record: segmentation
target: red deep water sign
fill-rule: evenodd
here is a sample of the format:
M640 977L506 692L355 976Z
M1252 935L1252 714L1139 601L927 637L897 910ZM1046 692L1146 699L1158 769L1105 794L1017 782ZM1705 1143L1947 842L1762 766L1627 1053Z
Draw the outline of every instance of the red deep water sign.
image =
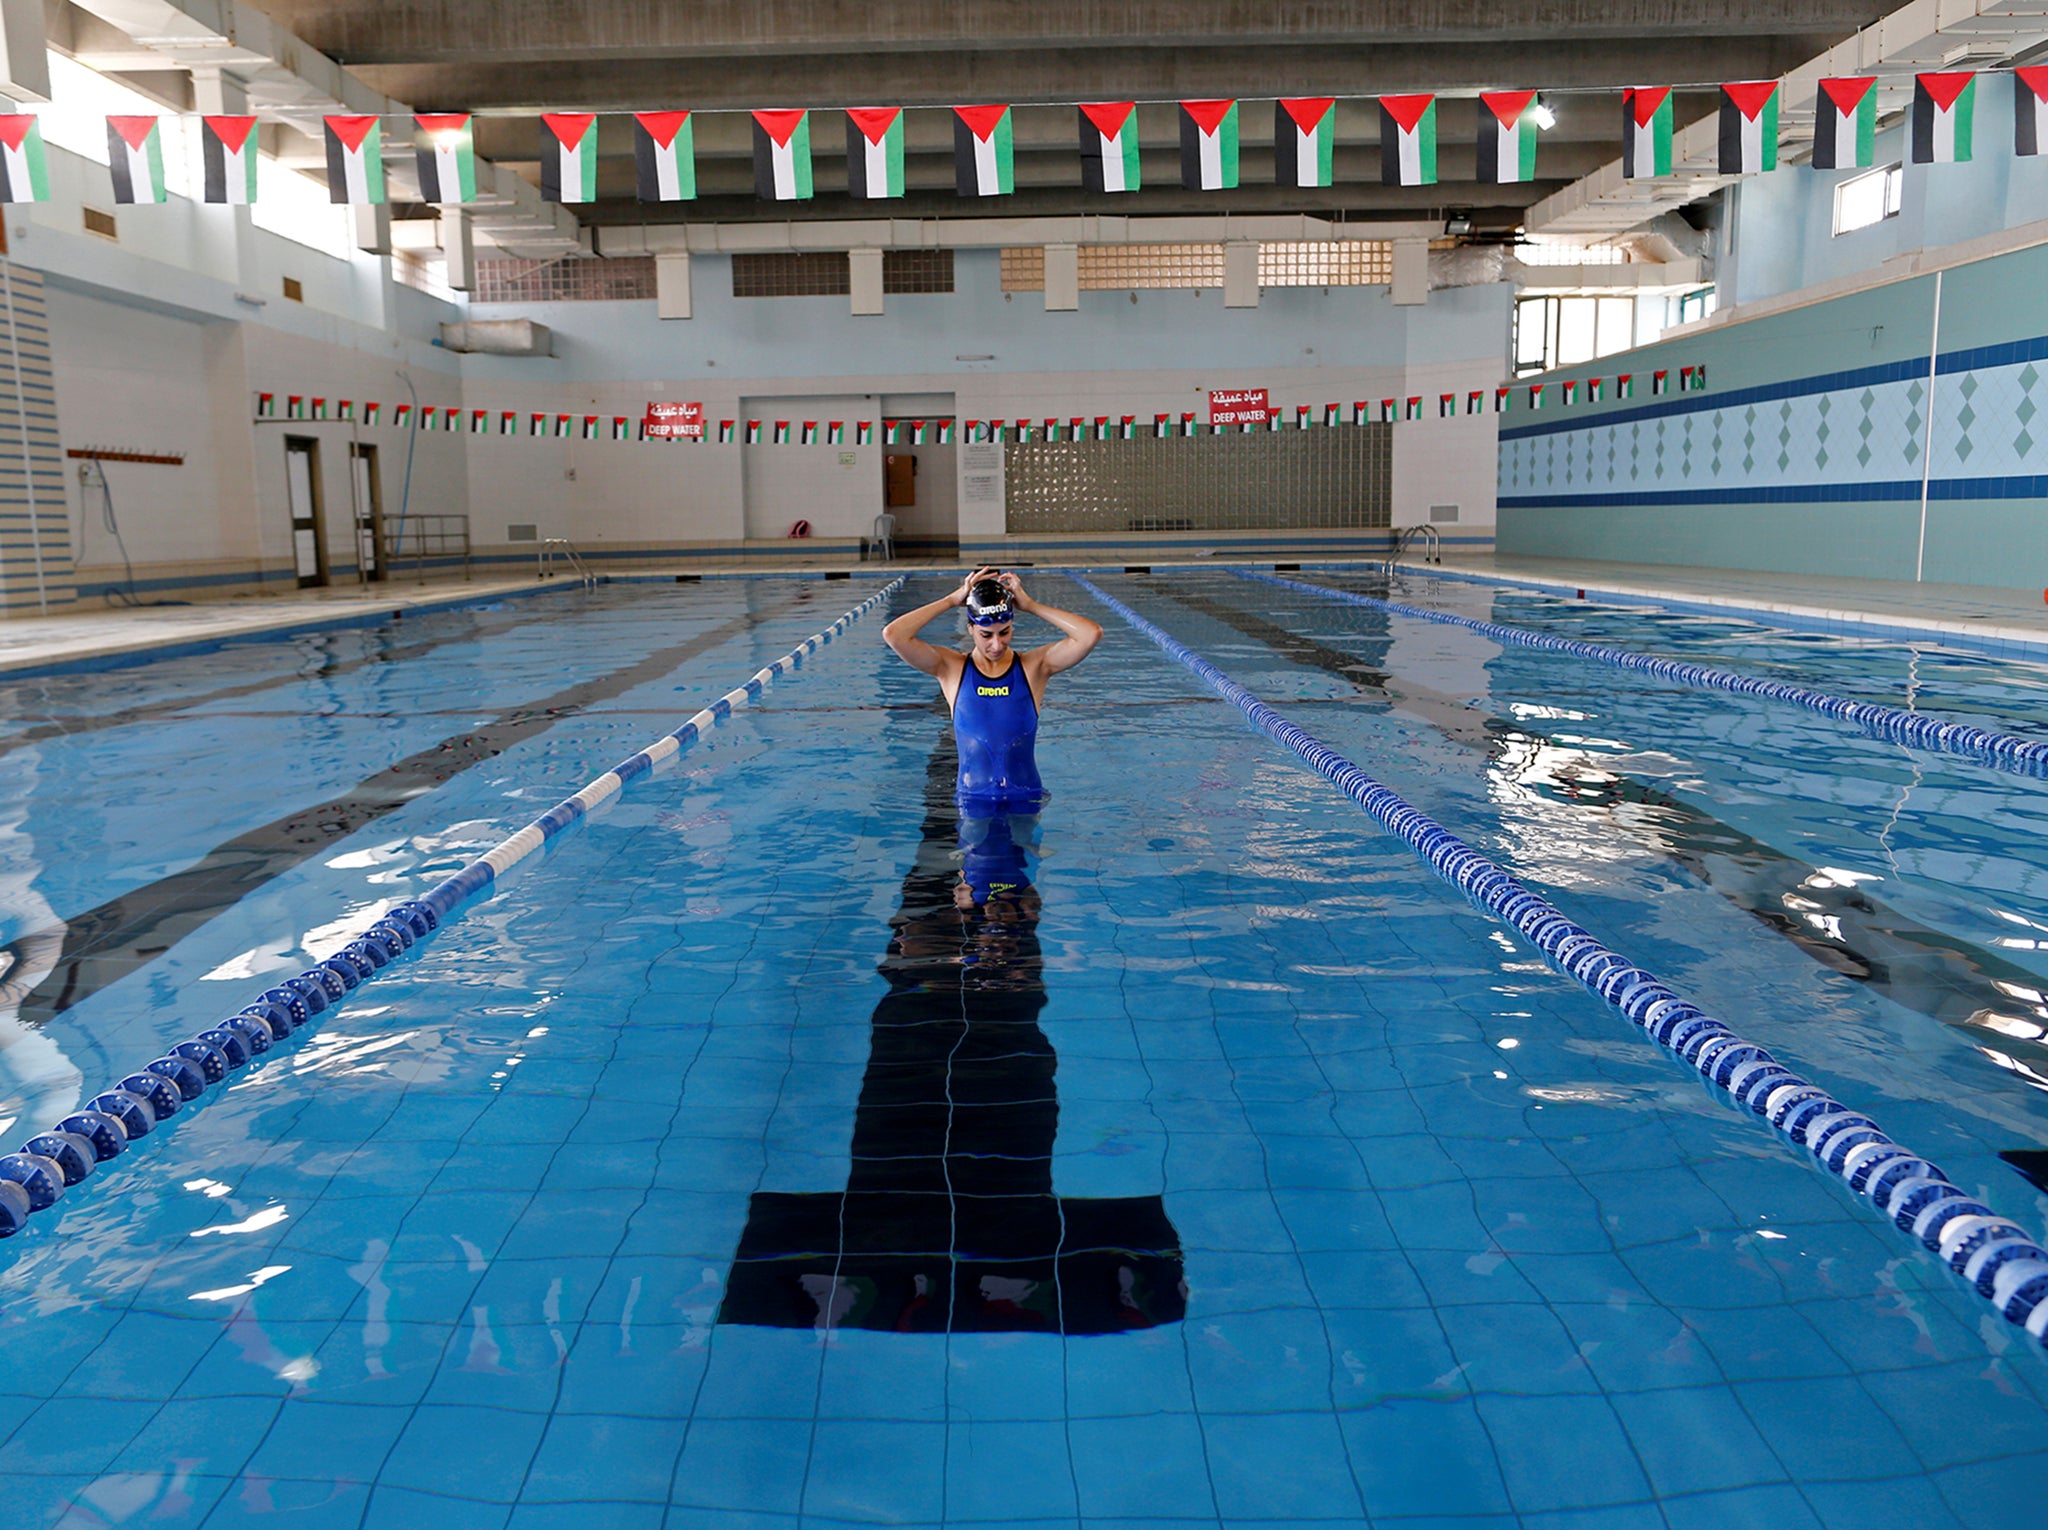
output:
M1268 389L1250 389L1211 391L1209 395L1209 423L1213 428L1246 424L1264 425L1269 422L1271 412Z
M644 435L650 439L671 438L702 439L704 435L704 407L701 402L649 402L642 423Z

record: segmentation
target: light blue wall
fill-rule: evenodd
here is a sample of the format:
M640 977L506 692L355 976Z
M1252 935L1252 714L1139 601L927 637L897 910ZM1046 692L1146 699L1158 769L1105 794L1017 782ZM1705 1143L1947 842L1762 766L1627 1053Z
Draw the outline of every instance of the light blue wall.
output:
M1524 554L2032 588L2048 587L2048 371L2048 246L2038 246L1944 271L1936 337L1936 277L1918 276L1673 339L1542 378L1553 401L1566 380L1634 375L1636 397L1503 417L1499 466L1499 549ZM1886 260L2048 218L2048 161L2013 156L2010 80L1985 76L1975 116L1977 159L1962 165L1907 166L1902 215L1841 239L1832 238L1833 188L1845 175L1794 167L1740 183L1720 284L1740 305L1880 268ZM1651 374L1704 364L1706 390L1651 396ZM1879 163L1903 153L1903 128L1880 136Z
M1920 165L1905 163L1900 214L1839 238L1832 233L1835 187L1865 171L1817 171L1801 164L1746 179L1731 189L1732 214L1717 283L1723 304L1753 302L1878 268L1900 254L1952 244L2048 217L2048 156L2015 157L2013 92L2022 87L2007 74L1984 74L1977 82L1973 160L1962 164ZM1876 162L1880 166L1908 160L1908 134L1903 122L1877 135Z

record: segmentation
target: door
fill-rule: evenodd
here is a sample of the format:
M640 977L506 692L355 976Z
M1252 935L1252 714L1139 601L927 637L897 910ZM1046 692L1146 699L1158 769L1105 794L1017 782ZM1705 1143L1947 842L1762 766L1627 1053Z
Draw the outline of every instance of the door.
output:
M302 588L328 585L329 579L323 511L320 491L319 442L314 438L285 437L287 483L297 584Z
M367 580L382 582L386 577L386 567L381 552L384 546L380 477L378 467L378 448L372 444L355 443L350 449L354 474L353 510L356 517L356 539L360 571Z

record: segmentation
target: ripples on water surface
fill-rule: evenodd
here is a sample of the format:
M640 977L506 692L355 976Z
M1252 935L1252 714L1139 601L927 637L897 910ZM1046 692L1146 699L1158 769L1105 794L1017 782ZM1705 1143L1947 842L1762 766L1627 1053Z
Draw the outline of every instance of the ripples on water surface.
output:
M1937 1264L1555 972L1148 644L1102 613L1110 637L1085 667L1054 682L1040 762L1057 795L1036 826L959 825L931 685L880 649L881 612L307 1032L0 1247L0 1524L639 1525L899 1524L2008 1525L2032 1521L2047 1481L2041 1356ZM2048 1053L2028 1037L2048 963L2040 784L1876 742L1792 709L1700 692L1210 572L1104 577L1105 586L1641 960L2032 1227L2042 1198L1998 1153L2048 1147ZM13 1141L414 894L839 614L861 586L768 580L540 599L85 676L7 682L0 735L0 936L13 943L0 1109ZM1407 580L1401 598L2037 732L2048 727L2041 672L2026 664ZM978 884L1031 884L961 908L960 867ZM1037 594L1091 612L1076 585L1039 573Z

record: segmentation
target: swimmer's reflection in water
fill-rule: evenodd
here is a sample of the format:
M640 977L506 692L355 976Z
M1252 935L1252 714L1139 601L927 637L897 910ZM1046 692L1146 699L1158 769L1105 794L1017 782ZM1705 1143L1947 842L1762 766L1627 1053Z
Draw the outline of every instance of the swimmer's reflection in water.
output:
M1053 1192L1052 1158L1058 1123L1057 1058L1037 1019L1047 1000L1038 932L1042 901L1032 875L1037 818L954 798L951 748L941 747L931 760L923 846L905 882L881 972L890 986L872 1016L871 1049L855 1115L848 1183L843 1194L755 1194L720 1313L720 1322L820 1328L857 1327L907 1332L1026 1331L1100 1335L1180 1320L1186 1300L1178 1238L1159 1197L1061 1198Z

